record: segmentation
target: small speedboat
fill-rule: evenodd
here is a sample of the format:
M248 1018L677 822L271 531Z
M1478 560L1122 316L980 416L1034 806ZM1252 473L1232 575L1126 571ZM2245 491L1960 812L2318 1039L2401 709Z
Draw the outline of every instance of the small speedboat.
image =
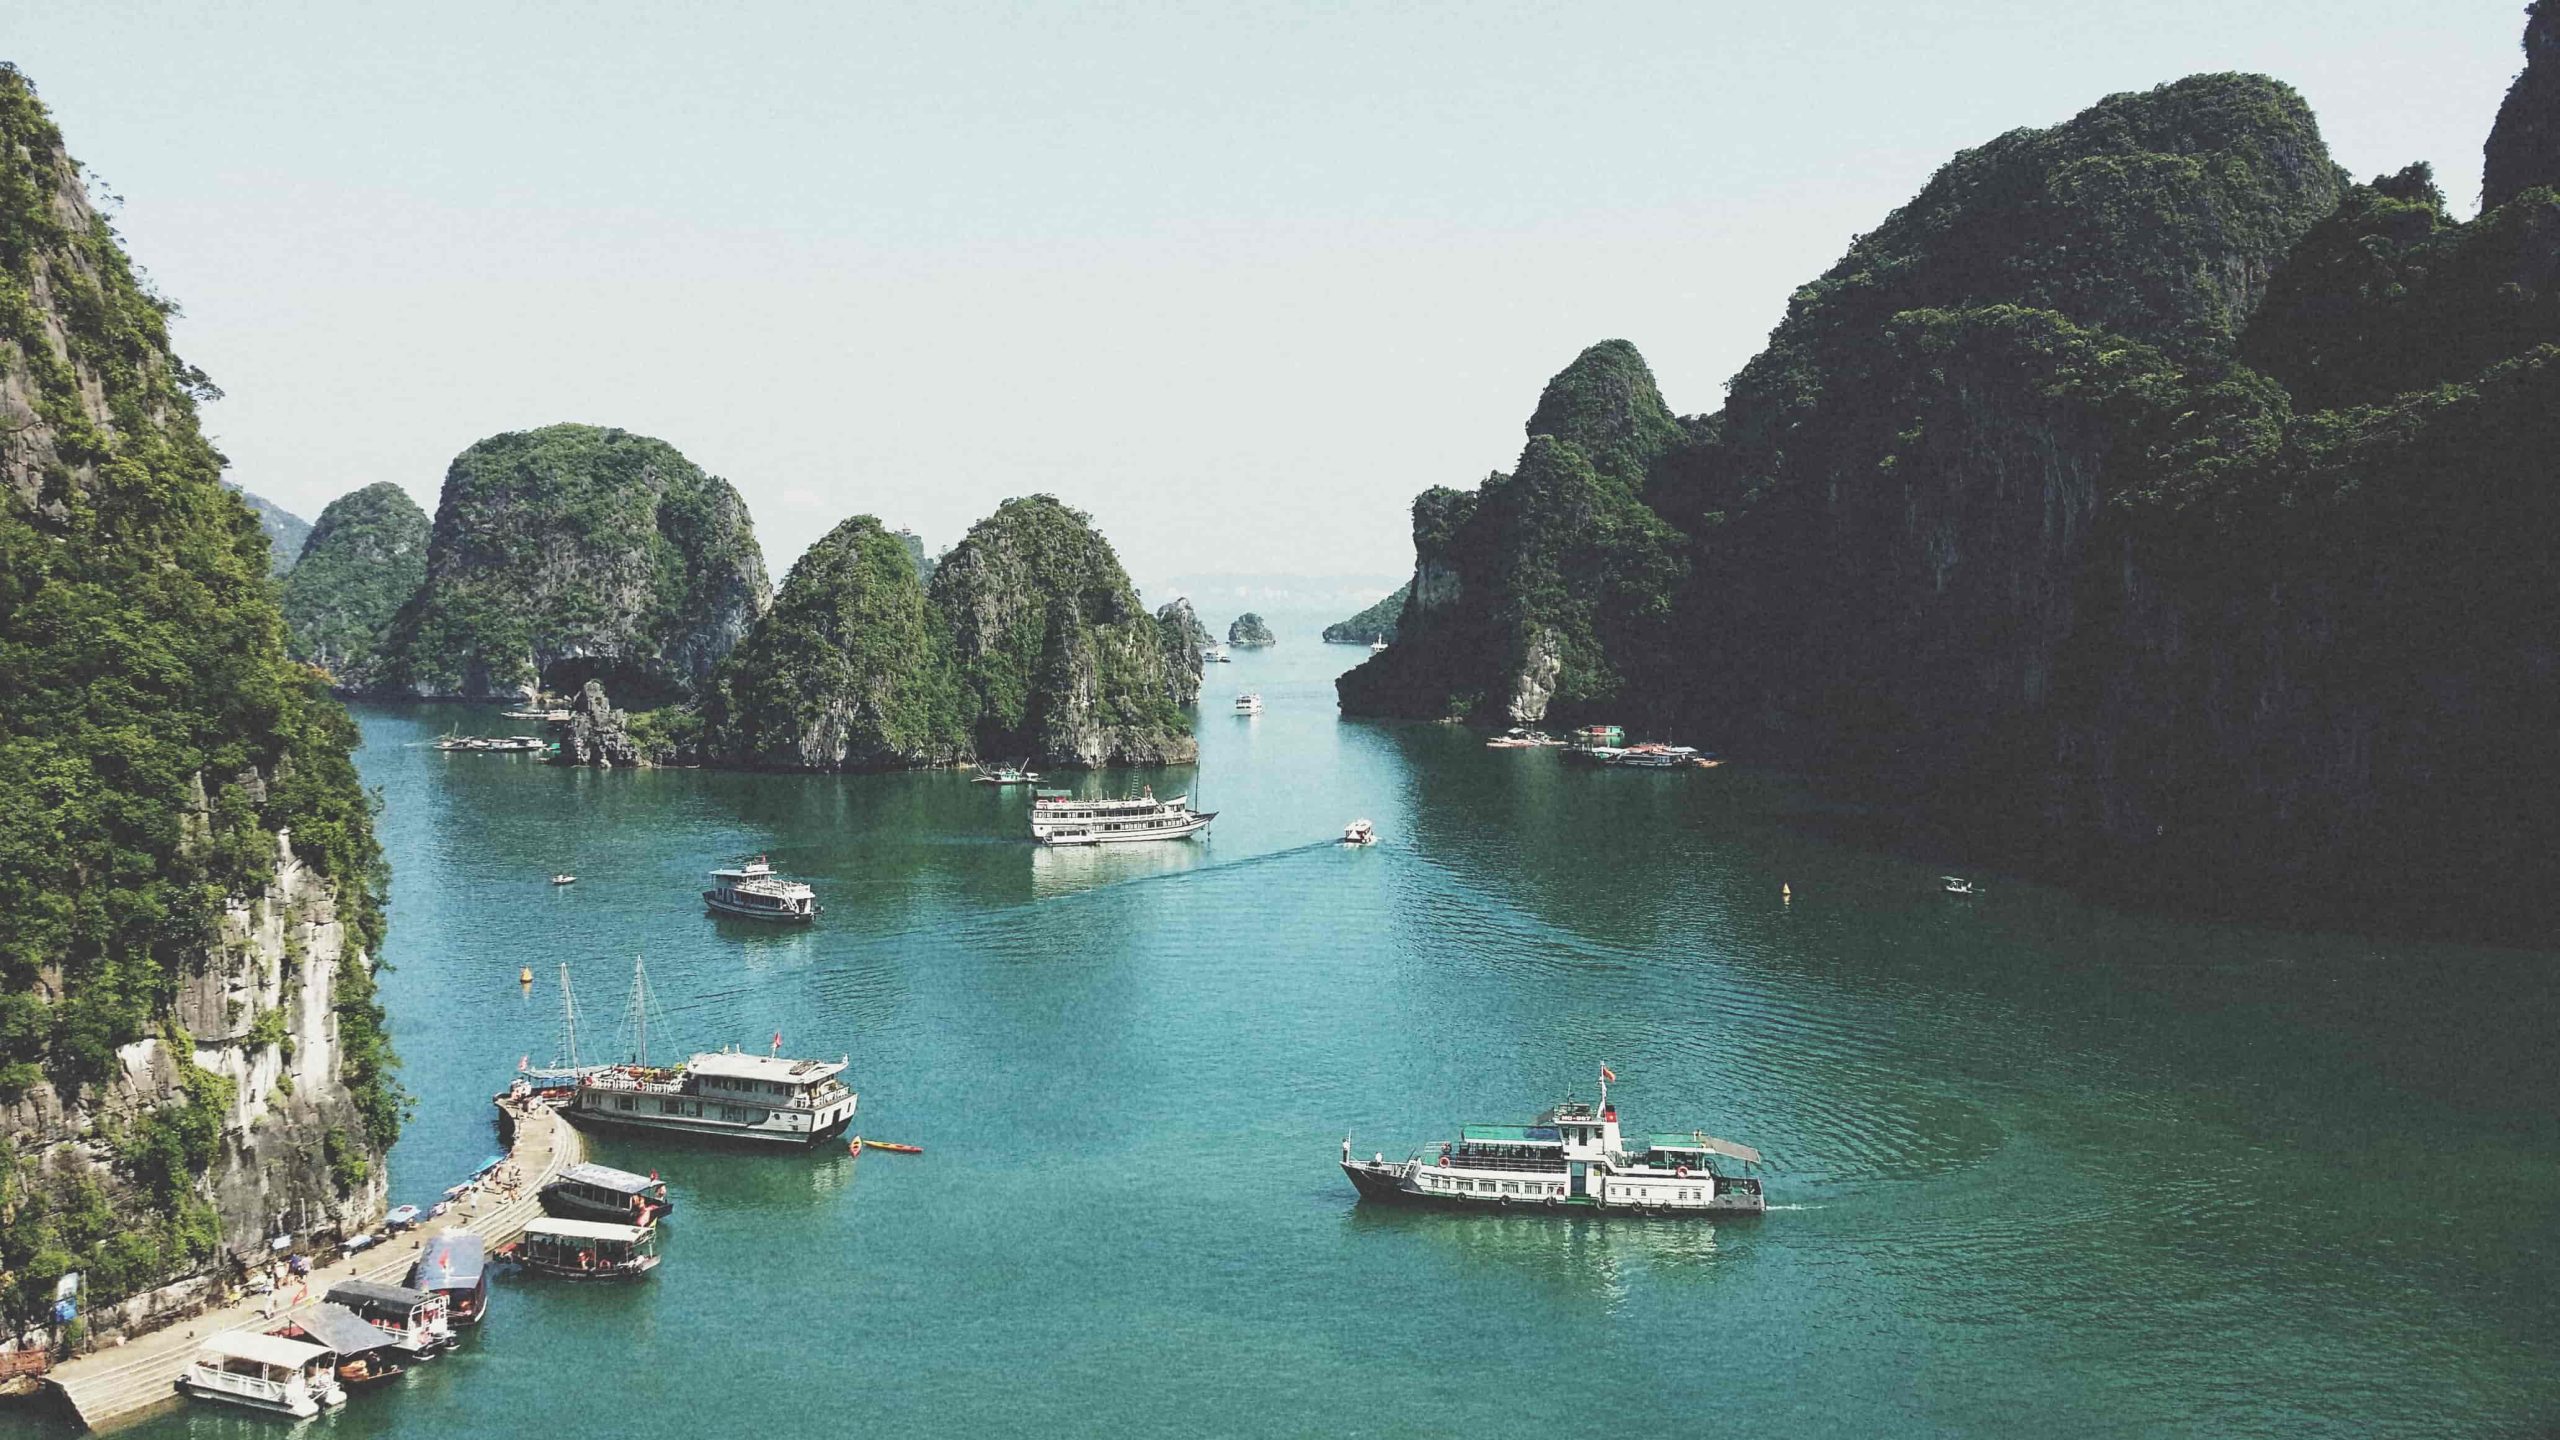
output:
M406 1366L368 1356L350 1359L338 1367L337 1376L341 1386L350 1391L380 1384L397 1378L406 1372Z
M576 875L562 873L552 875L549 882L554 886L565 886L575 883L577 879Z
M1377 839L1372 822L1364 818L1355 820L1345 827L1342 837L1342 843L1351 846L1368 846L1376 843Z
M1981 889L1967 878L1949 875L1941 877L1943 889L1948 894L1969 896L1983 894Z
M856 1143L859 1147L905 1154L923 1154L922 1146L866 1139L857 1139Z

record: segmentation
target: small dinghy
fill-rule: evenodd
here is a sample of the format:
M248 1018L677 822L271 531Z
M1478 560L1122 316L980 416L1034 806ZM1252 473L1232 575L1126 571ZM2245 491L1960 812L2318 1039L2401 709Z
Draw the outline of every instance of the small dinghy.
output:
M550 879L550 883L554 886L564 886L576 883L577 877L571 874L562 873L553 875Z
M1949 875L1941 877L1943 888L1946 894L1969 896L1982 894L1982 890L1969 880L1962 877Z
M857 1138L854 1143L857 1149L867 1148L905 1154L922 1154L923 1150L921 1146Z
M1355 820L1345 827L1341 840L1344 845L1359 847L1373 845L1377 840L1372 822L1364 818Z

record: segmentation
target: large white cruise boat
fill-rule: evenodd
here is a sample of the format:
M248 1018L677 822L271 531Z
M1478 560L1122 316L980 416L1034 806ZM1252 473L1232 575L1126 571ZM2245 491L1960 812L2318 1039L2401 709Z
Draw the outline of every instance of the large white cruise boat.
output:
M849 1056L834 1063L727 1051L697 1053L678 1068L628 1064L582 1069L565 1113L573 1122L628 1130L665 1131L765 1145L809 1147L842 1135L852 1123L858 1097L837 1078L849 1066Z
M820 910L810 885L778 878L764 855L758 855L739 868L710 871L715 888L702 892L706 907L715 913L779 923L810 923Z
M1036 793L1031 816L1032 836L1039 843L1056 846L1098 846L1184 838L1205 831L1217 813L1192 810L1188 794L1159 801L1148 787L1139 797L1115 800L1083 800L1063 791L1043 791Z
M1534 1125L1466 1125L1454 1140L1400 1162L1354 1160L1346 1138L1341 1165L1363 1199L1488 1210L1525 1207L1546 1211L1586 1211L1669 1216L1758 1215L1767 1209L1762 1184L1756 1176L1726 1173L1725 1160L1756 1166L1762 1157L1753 1148L1696 1132L1655 1134L1631 1143L1621 1133L1616 1109L1608 1102L1606 1071L1599 1105L1567 1101L1540 1115Z

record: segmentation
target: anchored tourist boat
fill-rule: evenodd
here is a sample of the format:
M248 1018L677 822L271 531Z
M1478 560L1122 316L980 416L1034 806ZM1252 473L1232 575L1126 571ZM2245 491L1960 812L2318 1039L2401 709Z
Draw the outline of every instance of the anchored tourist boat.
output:
M1206 663L1231 663L1231 656L1224 645L1212 645L1203 650L1201 658Z
M820 910L809 885L776 877L765 856L758 855L739 868L710 871L715 887L702 893L708 909L719 914L778 923L810 923Z
M657 1267L660 1258L655 1249L656 1228L571 1219L543 1218L529 1222L520 1238L499 1252L505 1257L529 1269L577 1280L606 1280L639 1278Z
M849 1057L832 1062L720 1051L695 1054L681 1067L666 1068L635 1064L591 1068L581 1073L565 1115L573 1122L625 1129L668 1132L766 1145L808 1147L842 1136L854 1117L858 1097L837 1078L849 1066Z
M1033 840L1052 846L1097 846L1184 838L1206 830L1217 813L1191 810L1188 794L1159 801L1148 787L1136 798L1116 800L1083 800L1063 791L1039 791L1035 796L1031 820Z
M669 1214L673 1208L664 1183L653 1173L646 1176L590 1162L568 1166L557 1178L539 1190L539 1199L546 1213L565 1218L584 1218L647 1226Z
M1381 635L1374 638L1369 648L1372 654L1381 653L1389 648L1389 644Z
M426 1240L407 1278L408 1287L443 1297L450 1325L477 1325L486 1315L490 1294L484 1237L468 1231L446 1230Z
M1001 785L1035 784L1041 777L1039 773L1029 771L1021 765L1007 765L983 770L972 779L974 783Z
M394 1343L371 1323L343 1306L325 1302L295 1312L290 1323L273 1332L279 1336L325 1346L336 1355L335 1375L343 1388L350 1391L396 1378L407 1369L389 1356Z
M1596 753L1603 764L1618 767L1641 768L1671 768L1686 765L1699 756L1694 747L1649 743L1615 749L1605 749Z
M316 1416L323 1408L343 1404L346 1396L336 1377L338 1354L323 1344L246 1331L224 1331L205 1339L179 1380L180 1388L192 1396L305 1418Z
M1239 714L1259 714L1263 709L1263 702L1258 693L1249 692L1238 695L1234 703L1234 711Z
M1526 1126L1467 1125L1456 1140L1400 1162L1354 1160L1345 1140L1341 1165L1363 1199L1483 1209L1522 1207L1676 1216L1757 1215L1767 1207L1759 1178L1725 1173L1727 1160L1755 1166L1761 1158L1755 1149L1696 1132L1656 1134L1631 1143L1622 1137L1616 1110L1607 1100L1605 1071L1600 1105L1566 1101Z
M446 1298L439 1293L373 1281L349 1280L333 1285L324 1298L353 1312L383 1334L393 1348L417 1359L429 1358L455 1344Z

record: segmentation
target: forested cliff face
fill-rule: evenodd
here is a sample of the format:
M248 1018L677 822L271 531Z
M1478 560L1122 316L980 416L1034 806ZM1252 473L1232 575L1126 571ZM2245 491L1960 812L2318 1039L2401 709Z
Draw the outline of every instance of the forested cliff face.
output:
M2548 905L2560 775L2535 721L2560 701L2560 600L2551 578L2555 264L2560 226L2550 190L2527 190L2466 226L2451 222L2424 167L2355 187L2329 161L2300 98L2264 78L2214 75L2107 100L2055 130L2016 132L1963 155L1794 301L1767 349L1734 379L1722 412L1664 425L1632 352L1597 346L1549 388L1598 399L1603 425L1543 402L1520 466L1471 493L1431 491L1415 503L1417 574L1397 645L1342 680L1344 708L1361 713L1620 722L1802 765L1846 795L1893 802L1942 824L1969 851L2061 866L2083 881L2173 885L2189 896L2375 907L2457 929L2528 894Z
M2560 186L2560 0L2533 0L2524 41L2527 65L2513 84L2503 104L2484 157L2483 202L2488 209L2503 206L2531 188Z
M1185 658L1142 604L1108 543L1083 515L1045 495L1008 500L941 558L930 587L930 598L946 623L961 680L975 754L988 757L1030 756L1038 763L1059 765L1158 764L1193 761L1198 750L1174 697L1179 691L1172 669L1189 664L1196 695L1197 655Z
M888 532L874 516L847 519L799 558L770 610L720 665L704 703L704 757L727 764L813 770L883 769L951 763L967 753L970 739L949 637L919 578L911 535Z
M380 1214L382 1157L401 1119L369 963L381 937L381 865L352 761L354 728L314 674L290 662L268 575L269 547L196 423L205 377L169 353L164 303L140 284L25 76L0 65L0 1130L0 1310L13 1325L41 1312L60 1273L84 1270L94 1309L219 1269L228 1253L263 1252L268 1223L282 1209L358 1225Z
M381 481L339 498L326 507L311 529L298 561L280 583L280 599L293 656L321 668L337 688L361 691L373 685L376 653L394 616L424 581L430 526L424 511L397 485Z
M1393 642L1399 633L1399 620L1413 589L1410 583L1343 621L1327 626L1321 636L1326 643L1365 644L1378 640Z
M567 692L598 678L624 701L695 695L769 602L768 578L744 503L727 481L707 475L662 441L615 429L568 424L483 439L457 457L447 473L430 540L425 583L396 616L382 651L377 688L412 695L503 699L533 684Z

